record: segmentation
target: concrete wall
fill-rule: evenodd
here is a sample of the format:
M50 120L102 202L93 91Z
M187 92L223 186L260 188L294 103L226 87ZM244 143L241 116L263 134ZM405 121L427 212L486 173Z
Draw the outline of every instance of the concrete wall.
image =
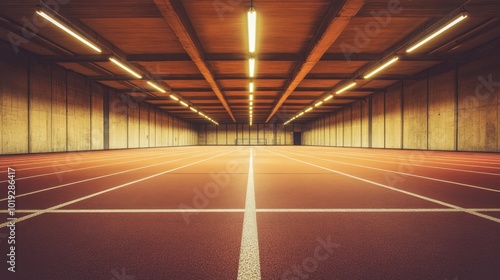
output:
M402 132L403 127L402 102L402 83L397 83L389 88L386 94L385 103L385 148L394 148L401 149L403 144L402 139L403 139Z
M5 46L0 43L0 138L0 150L1 154L14 153L27 153L29 149L29 73L27 70L29 63L28 57L24 56L15 57L5 50Z
M358 147L435 150L500 152L500 66L500 54L475 61L459 64L443 64L428 70L415 80L402 81L394 84L384 92L374 94L349 106L303 125L303 145L323 145L323 141L316 136L324 133L332 137L326 145L342 147ZM316 125L322 122L329 125Z
M0 42L0 154L9 154L78 151L183 145L197 145L198 136L195 126L175 118L150 104L137 102L125 94L118 94L115 90L90 81L81 75L41 60L34 56L24 52L13 56L11 47Z

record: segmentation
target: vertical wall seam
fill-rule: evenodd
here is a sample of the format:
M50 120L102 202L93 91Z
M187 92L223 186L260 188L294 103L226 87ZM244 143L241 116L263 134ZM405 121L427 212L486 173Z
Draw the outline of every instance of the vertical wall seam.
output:
M405 97L404 92L404 84L405 80L401 81L401 121L401 149L404 149L404 134L405 136L404 129L404 124L405 123L404 112L405 109L404 102Z
M68 94L69 88L69 76L67 71L65 71L65 83L66 101L66 151L69 151L69 117L68 119L69 113L69 92Z
M373 122L372 111L372 103L373 99L372 96L369 96L368 101L368 146L369 148L373 148L373 125L372 120Z
M93 97L92 82L89 82L90 103L90 136L90 150L93 150L94 145L93 144L93 114L94 110L93 105ZM87 78L85 78L87 84Z
M455 94L454 107L455 105L455 151L459 151L459 103L459 66L457 63L455 66Z
M32 57L30 56L32 55L28 56L27 74L28 81L27 79L28 85L28 94L27 96L28 110L28 153L31 153L31 145L30 141L31 135L31 90L31 63Z
M51 106L50 115L50 141L51 145L50 149L53 153L54 152L53 133L54 133L53 115L53 101L54 103L53 96L53 73L52 64L49 64L50 70L50 95L51 93L50 102Z
M387 93L385 90L383 94L384 98L384 102L383 107L384 113L383 111L384 121L383 123L384 127L384 149L388 148L387 147L387 123L386 125L387 118L386 113L387 115L387 108L386 104L387 96L386 97Z
M426 73L427 74L426 81L426 124L427 128L426 129L427 135L426 144L427 142L426 149L427 150L429 150L429 126L429 86L430 74L428 70Z

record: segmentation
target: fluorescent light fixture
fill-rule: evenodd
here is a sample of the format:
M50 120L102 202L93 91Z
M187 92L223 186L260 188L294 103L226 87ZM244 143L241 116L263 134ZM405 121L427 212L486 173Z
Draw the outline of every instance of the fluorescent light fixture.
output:
M249 98L250 101L253 101L253 95L250 95Z
M324 100L324 102L326 102L332 99L333 97L333 95L331 95L327 96Z
M299 117L305 114L305 112L300 112L302 113L298 114L298 118Z
M407 49L406 52L409 53L420 47L436 37L442 33L449 29L463 20L469 16L466 13L462 13L459 17L449 23L440 29L433 33L414 45Z
M356 82L352 82L352 83L344 87L336 92L336 94L339 94L346 91L351 88L357 85Z
M186 107L190 106L185 102L184 101L180 101L181 105L185 106Z
M109 60L114 63L120 67L125 70L133 76L139 79L143 78L141 77L143 76L134 71L124 64L119 61L113 57L110 57Z
M249 85L249 92L252 93L254 92L255 88L254 82L250 82Z
M41 10L36 11L36 13L44 18L61 29L75 38L81 42L94 50L99 53L103 52L102 51L99 47L89 41L67 27L48 14Z
M205 116L200 110L198 113L199 115L204 117Z
M396 56L396 57L393 58L379 67L374 70L368 74L363 77L366 79L367 79L371 77L382 70L386 68L397 61L400 58Z
M323 104L323 101L320 101L316 103L315 106L316 107L317 107Z
M199 111L195 109L196 108L190 107L190 110L196 113Z
M166 91L158 85L150 81L147 82L147 83L154 88L163 93L166 93Z
M254 58L250 58L249 61L249 75L252 79L254 77L255 73L255 60Z
M253 101L250 101L250 106L253 106Z
M311 107L307 108L304 112L306 113L311 111L312 109L313 111L313 107Z
M170 98L174 100L179 101L179 98L172 94L171 93Z
M250 53L254 53L256 48L256 12L254 8L252 7L248 13L248 26L249 46L249 51Z

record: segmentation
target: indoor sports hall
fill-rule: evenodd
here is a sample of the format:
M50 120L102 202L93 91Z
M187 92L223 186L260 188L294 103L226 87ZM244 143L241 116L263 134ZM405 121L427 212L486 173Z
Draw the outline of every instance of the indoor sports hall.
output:
M4 280L301 280L305 279L324 280L500 280L500 2L496 0L312 0L308 1L234 0L1 0L0 13L0 279Z

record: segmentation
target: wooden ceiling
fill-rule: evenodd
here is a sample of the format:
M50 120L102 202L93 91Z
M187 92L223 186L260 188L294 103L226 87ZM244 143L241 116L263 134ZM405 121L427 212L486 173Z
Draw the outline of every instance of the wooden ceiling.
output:
M254 123L283 122L354 79L358 82L357 88L338 95L295 121L302 122L319 117L386 89L398 81L415 79L422 72L441 63L464 61L487 45L498 44L500 37L500 2L496 0L298 0L279 1L253 0L258 15L254 112ZM250 6L250 0L88 0L82 1L52 0L45 3L58 3L53 8L76 29L81 31L105 50L97 55L74 39L52 25L37 26L36 34L20 47L98 82L146 101L180 118L196 123L207 123L205 119L170 99L168 94L160 94L147 85L146 78L135 80L107 60L110 55L119 56L146 76L159 82L192 105L220 123L249 123L248 76L248 42L246 14ZM9 43L8 34L14 33L23 36L23 27L28 22L41 21L35 14L38 0L1 0L0 5L0 37ZM407 46L458 14L462 10L469 12L468 19L412 55L403 54ZM364 73L394 54L400 54L400 61L370 80L361 79Z

